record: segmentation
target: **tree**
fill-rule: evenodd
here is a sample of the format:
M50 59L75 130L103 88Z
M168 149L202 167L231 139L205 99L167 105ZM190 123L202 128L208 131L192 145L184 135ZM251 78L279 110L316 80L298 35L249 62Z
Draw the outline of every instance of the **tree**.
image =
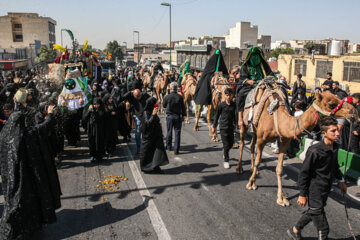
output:
M304 46L305 49L308 49L308 51L310 54L315 47L317 45L313 42L307 42Z
M293 54L296 52L291 48L278 48L274 49L270 54L269 57L273 57L278 58L279 55L282 54Z
M121 60L123 57L123 55L121 47L116 40L109 42L104 50L104 52L112 53L111 54L112 58L115 59L116 57Z
M55 56L52 50L47 48L46 46L41 46L39 50L39 56L35 58L35 62L38 63L45 63L50 61L54 59L55 57Z

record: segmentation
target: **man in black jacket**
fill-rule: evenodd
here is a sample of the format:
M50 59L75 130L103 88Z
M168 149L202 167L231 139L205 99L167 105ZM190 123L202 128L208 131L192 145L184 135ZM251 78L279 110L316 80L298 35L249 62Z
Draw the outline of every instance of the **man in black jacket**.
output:
M319 239L327 239L329 228L324 209L331 187L334 176L339 180L339 187L344 195L346 192L347 188L339 168L337 157L338 147L336 143L340 134L338 128L336 119L332 117L326 117L320 121L320 126L324 140L312 146L308 150L300 173L298 178L298 182L300 193L297 203L303 208L308 202L309 209L305 211L300 219L295 226L287 231L289 237L294 240L301 239L301 231L308 223L312 221L317 229Z
M360 154L360 149L359 145L360 141L360 124L358 123L357 122L354 126L353 132L352 133L350 147L350 151L357 154ZM359 117L360 115L360 93L356 93L352 95L353 98L352 102L356 109Z
M186 111L184 102L183 97L177 94L177 82L172 82L170 85L170 89L171 93L165 97L163 105L166 110L167 133L166 142L166 146L167 150L171 150L172 146L172 130L174 127L175 137L174 150L174 154L178 154L179 152L182 121L186 115Z
M343 90L339 88L339 83L338 81L334 81L332 85L332 93L338 97L338 98L343 99L347 96L349 95Z

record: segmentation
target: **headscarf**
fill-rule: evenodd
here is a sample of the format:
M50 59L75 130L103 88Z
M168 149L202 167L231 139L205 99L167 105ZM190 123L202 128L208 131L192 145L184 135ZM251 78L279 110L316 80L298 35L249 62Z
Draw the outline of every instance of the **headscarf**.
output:
M248 54L243 64L248 66L248 70L251 77L251 80L253 80L257 81L262 79L265 77L264 74L262 63L263 62L267 63L264 57L263 50L259 47L251 47L248 52Z

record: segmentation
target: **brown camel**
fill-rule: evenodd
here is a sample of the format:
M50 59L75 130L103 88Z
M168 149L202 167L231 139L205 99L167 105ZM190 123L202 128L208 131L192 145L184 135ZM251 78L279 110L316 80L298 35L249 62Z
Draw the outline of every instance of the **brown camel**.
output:
M151 77L148 71L145 71L145 68L143 68L140 70L140 74L143 84L143 91L146 91L150 83L150 79Z
M217 107L220 102L225 101L225 96L224 92L227 87L229 87L229 85L227 79L225 78L220 74L215 74L211 81L212 93L212 100L211 104L206 107L208 107L207 120L209 131L209 136L212 136L212 141L215 142L219 141L218 137L216 132L213 134L211 130L212 129L211 124L211 115L212 111L216 112ZM203 105L197 105L198 109L197 110L195 123L194 127L194 131L197 131L199 128L199 124L198 124Z
M249 191L258 189L255 183L260 164L261 162L262 152L266 143L273 142L278 139L280 140L279 154L276 172L278 184L277 203L282 206L289 206L289 202L283 193L282 184L282 176L284 155L289 145L291 139L300 137L302 135L307 131L311 131L316 126L319 119L320 119L319 112L325 116L330 115L331 111L331 107L340 103L340 100L335 95L325 92L321 94L316 92L316 100L298 119L298 125L297 122L297 118L290 115L285 106L280 105L276 111L271 116L266 110L270 104L270 100L268 98L266 101L257 126L254 132L250 146L251 152L251 168L252 174L246 187ZM351 104L345 103L340 110L335 113L335 118L344 118L348 119L353 118L356 120L358 119L355 108ZM243 173L242 164L242 157L244 145L244 139L247 132L248 126L242 125L240 133L240 153L238 165L236 169L238 173ZM257 154L254 164L254 152L255 144L256 142ZM246 112L250 109L246 109L244 113L244 123L246 123ZM273 120L277 118L277 122Z
M194 97L197 81L190 73L187 73L183 78L182 82L181 83L183 91L184 102L186 106L187 116L185 120L185 123L189 124L190 123L189 118L189 108L191 101ZM195 116L197 113L197 109L195 106Z
M167 92L168 78L170 73L167 69L164 74L159 74L155 77L154 84L154 89L156 96L158 105L159 104L161 104L160 112L163 112L163 108L162 104L165 96Z

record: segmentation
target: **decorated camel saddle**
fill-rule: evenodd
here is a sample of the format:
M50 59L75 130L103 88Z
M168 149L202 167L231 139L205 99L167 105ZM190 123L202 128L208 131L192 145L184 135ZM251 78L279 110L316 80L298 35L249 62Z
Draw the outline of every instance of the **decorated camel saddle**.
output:
M276 110L280 105L284 106L287 104L286 97L281 89L280 84L275 82L273 78L269 77L264 79L259 82L255 88L251 90L247 96L245 103L244 115L243 119L245 125L250 127L250 131L257 127L259 120L261 115L264 110L265 104L268 99L270 100L270 104L266 110L271 116Z
M70 71L67 73L65 83L61 92L58 99L58 106L62 105L63 107L66 103L66 105L69 110L76 110L85 106L88 104L89 100L87 96L87 84L82 81L81 74L80 72L77 68L76 70Z

